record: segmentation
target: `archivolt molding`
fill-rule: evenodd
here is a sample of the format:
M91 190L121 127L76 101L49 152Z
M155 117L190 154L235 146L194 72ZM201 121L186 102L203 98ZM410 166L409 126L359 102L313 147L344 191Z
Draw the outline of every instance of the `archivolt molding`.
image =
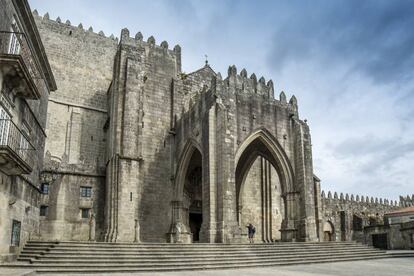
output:
M282 187L284 194L290 193L294 191L294 174L293 169L289 160L284 150L274 136L265 128L262 128L255 131L241 143L240 147L237 150L235 156L235 168L237 168L240 159L243 154L248 147L257 139L261 141L269 151L271 155L268 160L275 168L279 174ZM243 169L247 169L250 167L245 165Z
M183 192L185 179L189 163L195 150L198 150L203 157L201 147L194 138L189 138L186 143L180 155L178 166L176 172L175 183L174 196L175 200L181 201L183 198Z

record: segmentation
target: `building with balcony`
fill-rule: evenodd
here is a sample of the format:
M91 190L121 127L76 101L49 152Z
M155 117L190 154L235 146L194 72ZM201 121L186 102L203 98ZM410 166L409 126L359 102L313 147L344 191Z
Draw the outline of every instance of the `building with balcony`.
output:
M51 20L48 13L40 17L35 9L32 14L26 0L0 0L0 257L11 260L27 240L134 242L219 243L248 242L245 226L250 222L257 227L256 240L268 243L278 241L366 241L367 228L382 224L384 215L397 208L397 202L354 195L321 192L320 180L313 174L311 138L308 122L299 118L297 98L293 95L288 102L284 91L275 99L273 82L252 74L249 78L245 69L238 73L236 66L230 66L225 79L207 64L197 71L187 74L181 71L181 47L177 45L170 49L166 40L158 46L152 36L145 42L140 32L132 38L127 29L122 29L120 39L84 29L81 23L76 28L69 21ZM408 236L412 230L412 222L404 228Z
M44 147L46 135L45 130L46 123L48 98L50 91L56 90L56 84L29 6L26 0L0 0L0 230L0 255L2 260L12 259L15 253L17 253L26 240L38 235L39 231L40 199L40 181L39 174L43 161Z

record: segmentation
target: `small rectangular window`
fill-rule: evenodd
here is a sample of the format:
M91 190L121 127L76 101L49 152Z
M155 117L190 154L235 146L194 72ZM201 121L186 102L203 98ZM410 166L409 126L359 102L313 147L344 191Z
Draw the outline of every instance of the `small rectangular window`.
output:
M82 186L80 188L80 196L83 197L91 197L92 193L92 187L88 187Z
M21 222L19 221L13 220L12 223L12 232L11 241L11 245L15 246L19 246L20 244L20 238L21 226Z
M89 210L91 209L83 208L81 210L81 217L82 219L86 219L89 218Z
M47 216L48 212L48 206L43 205L41 206L40 207L40 216Z
M48 194L49 192L49 184L47 183L42 183L41 188L41 193L44 194Z

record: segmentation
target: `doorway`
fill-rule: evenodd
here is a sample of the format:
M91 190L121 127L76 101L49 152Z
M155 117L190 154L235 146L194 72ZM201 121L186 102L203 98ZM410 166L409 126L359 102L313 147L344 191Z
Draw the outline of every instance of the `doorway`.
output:
M384 233L380 234L373 234L372 237L372 243L375 248L384 249L385 251L388 247L387 237L387 233Z
M200 242L201 238L200 236L200 232L202 224L202 161L202 157L199 151L195 149L193 153L188 166L185 180L184 191L184 207L188 210L186 222L187 226L192 238L192 242Z
M197 213L190 212L189 215L189 224L190 230L192 234L192 241L195 242L199 242L200 240L200 233L202 222L202 214L197 212Z

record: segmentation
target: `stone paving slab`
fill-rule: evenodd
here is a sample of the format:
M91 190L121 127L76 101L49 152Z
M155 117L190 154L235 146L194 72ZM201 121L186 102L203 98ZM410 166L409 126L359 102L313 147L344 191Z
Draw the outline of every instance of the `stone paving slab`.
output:
M4 268L0 268L0 276L27 276L36 275L36 273L31 269L18 269Z
M391 258L389 259L382 259L358 261L315 264L304 265L282 266L259 268L241 269L221 270L165 272L161 273L138 273L132 274L128 273L110 274L98 274L101 275L112 275L116 276L135 275L172 276L260 276L268 276L272 275L283 276L326 276L330 275L339 276L356 276L360 275L369 276L388 276L392 275L405 276L410 276L414 275L414 258ZM21 276L34 275L39 275L27 270L0 269L0 276L7 275L17 275ZM74 274L46 274L49 275L76 275ZM99 275L97 274L89 274L92 275Z
M283 276L326 276L330 275L339 276L356 276L360 275L367 276L388 276L392 275L405 276L410 276L414 275L414 258L395 258L391 259L383 259L360 261L317 264L304 265L284 266L260 268L225 270L192 271L182 272L148 273L138 273L134 275L179 276L257 276L268 276L272 275ZM126 274L111 274L120 276Z

